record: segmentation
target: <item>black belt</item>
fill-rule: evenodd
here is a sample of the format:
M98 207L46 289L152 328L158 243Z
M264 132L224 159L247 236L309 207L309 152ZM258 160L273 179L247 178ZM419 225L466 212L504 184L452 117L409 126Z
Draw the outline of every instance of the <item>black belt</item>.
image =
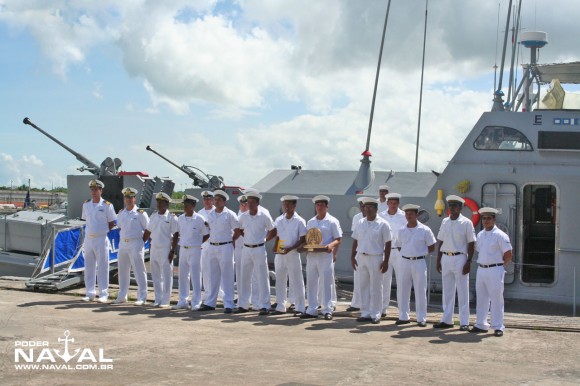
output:
M260 243L262 244L244 244L244 247L252 248L256 248L259 247L264 246L265 243Z
M479 267L484 268L488 268L493 267L502 266L505 264L503 263L499 263L495 264L485 265L479 264Z
M393 247L390 249L394 250L395 249L399 249L397 247Z
M381 256L384 254L382 253L376 254L372 254L364 252L361 252L362 255L369 256Z
M445 255L450 256L454 256L464 254L463 252L441 252Z
M405 259L412 260L420 260L425 258L425 256L411 257L401 256Z
M233 242L234 241L229 241L225 242L210 242L210 245L217 246L219 246L229 244Z

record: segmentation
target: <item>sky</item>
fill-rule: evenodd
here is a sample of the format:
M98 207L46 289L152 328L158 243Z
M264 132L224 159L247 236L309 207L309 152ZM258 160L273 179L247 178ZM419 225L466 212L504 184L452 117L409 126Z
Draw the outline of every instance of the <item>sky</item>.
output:
M145 149L148 145L177 164L194 166L211 175L221 175L227 185L251 186L273 170L299 165L304 169L358 170L365 146L381 36L388 0L318 0L158 1L150 0L98 1L0 0L0 159L0 185L20 185L30 180L34 188L66 186L66 174L79 174L80 161L23 121L25 117L97 165L107 157L122 159L124 171L147 171L149 175L173 178L177 191L192 185L186 174ZM442 171L481 114L491 108L494 85L494 63L499 65L508 1L438 0L429 2L418 171ZM417 0L392 0L380 73L370 147L373 170L413 171L418 117L425 2ZM524 0L521 14L523 30L547 31L549 44L540 51L539 62L580 61L578 46L580 3L576 0ZM529 53L521 51L516 62L527 63Z

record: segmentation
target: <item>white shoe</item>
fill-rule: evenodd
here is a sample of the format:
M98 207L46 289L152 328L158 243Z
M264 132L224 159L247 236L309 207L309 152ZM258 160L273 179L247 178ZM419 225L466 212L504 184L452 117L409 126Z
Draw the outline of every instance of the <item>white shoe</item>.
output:
M188 308L187 304L178 304L176 305L170 308L174 309L172 310L186 309Z
M138 301L134 302L134 305L137 306L141 306L145 304L145 301L141 300L136 300Z
M200 308L200 306L198 305L194 306L192 306L191 309L193 311L198 311Z
M154 302L154 303L150 305L153 307L159 307L160 305L160 303L158 302Z
M111 303L115 305L126 303L127 301L127 299L116 299Z
M100 303L108 303L108 297L100 297L97 301Z
M94 297L86 296L82 298L81 301L87 302L94 301L95 298Z
M170 305L168 304L162 304L158 305L158 308L161 308L166 309L170 307Z

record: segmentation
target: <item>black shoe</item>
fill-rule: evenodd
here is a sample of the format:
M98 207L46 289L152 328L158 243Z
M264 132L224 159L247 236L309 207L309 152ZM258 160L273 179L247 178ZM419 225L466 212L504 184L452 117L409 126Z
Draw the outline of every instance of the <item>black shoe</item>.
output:
M241 307L239 307L232 313L237 314L245 313L249 312L249 310Z
M351 306L347 308L346 311L349 312L353 312L360 311L360 308Z
M382 313L381 316L381 318L386 318L387 314L386 313Z
M202 304L198 310L199 311L210 311L215 310L215 307L210 306L203 304Z
M267 315L269 314L269 310L266 308L261 308L259 312L259 315Z
M232 308L225 308L224 310L224 314L229 314L233 313L233 312Z
M503 331L501 330L495 330L494 333L495 336L498 337L502 337L503 335Z
M276 309L278 304L277 303L273 303L270 307L272 309Z
M324 319L327 320L331 320L333 319L333 315L330 313L325 313L324 315Z
M426 322L417 322L417 326L420 327L426 327Z
M469 331L469 326L467 325L461 325L459 329L461 331Z
M371 322L372 320L372 318L368 317L360 317L355 320L358 322Z
M303 319L317 319L318 317L318 315L313 315L306 313L302 313L302 315L300 315L300 318Z
M440 322L433 325L433 328L444 329L453 328L453 326L452 324L448 324L443 322Z
M275 310L274 311L270 311L270 315L284 315L285 313L286 312Z
M474 326L471 330L468 331L471 333L487 333L488 331L489 330L484 330Z
M303 312L297 311L295 312L294 312L293 316L296 317L300 317L305 313Z
M401 325L408 324L411 322L408 320L398 320L394 323L397 325Z

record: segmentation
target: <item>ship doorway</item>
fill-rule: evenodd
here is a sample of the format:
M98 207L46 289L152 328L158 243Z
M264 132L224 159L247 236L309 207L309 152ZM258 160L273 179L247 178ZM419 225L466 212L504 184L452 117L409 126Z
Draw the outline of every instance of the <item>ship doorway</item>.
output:
M555 263L556 219L557 193L554 185L526 185L523 190L523 254L521 276L522 282L530 284L552 284L555 280Z

